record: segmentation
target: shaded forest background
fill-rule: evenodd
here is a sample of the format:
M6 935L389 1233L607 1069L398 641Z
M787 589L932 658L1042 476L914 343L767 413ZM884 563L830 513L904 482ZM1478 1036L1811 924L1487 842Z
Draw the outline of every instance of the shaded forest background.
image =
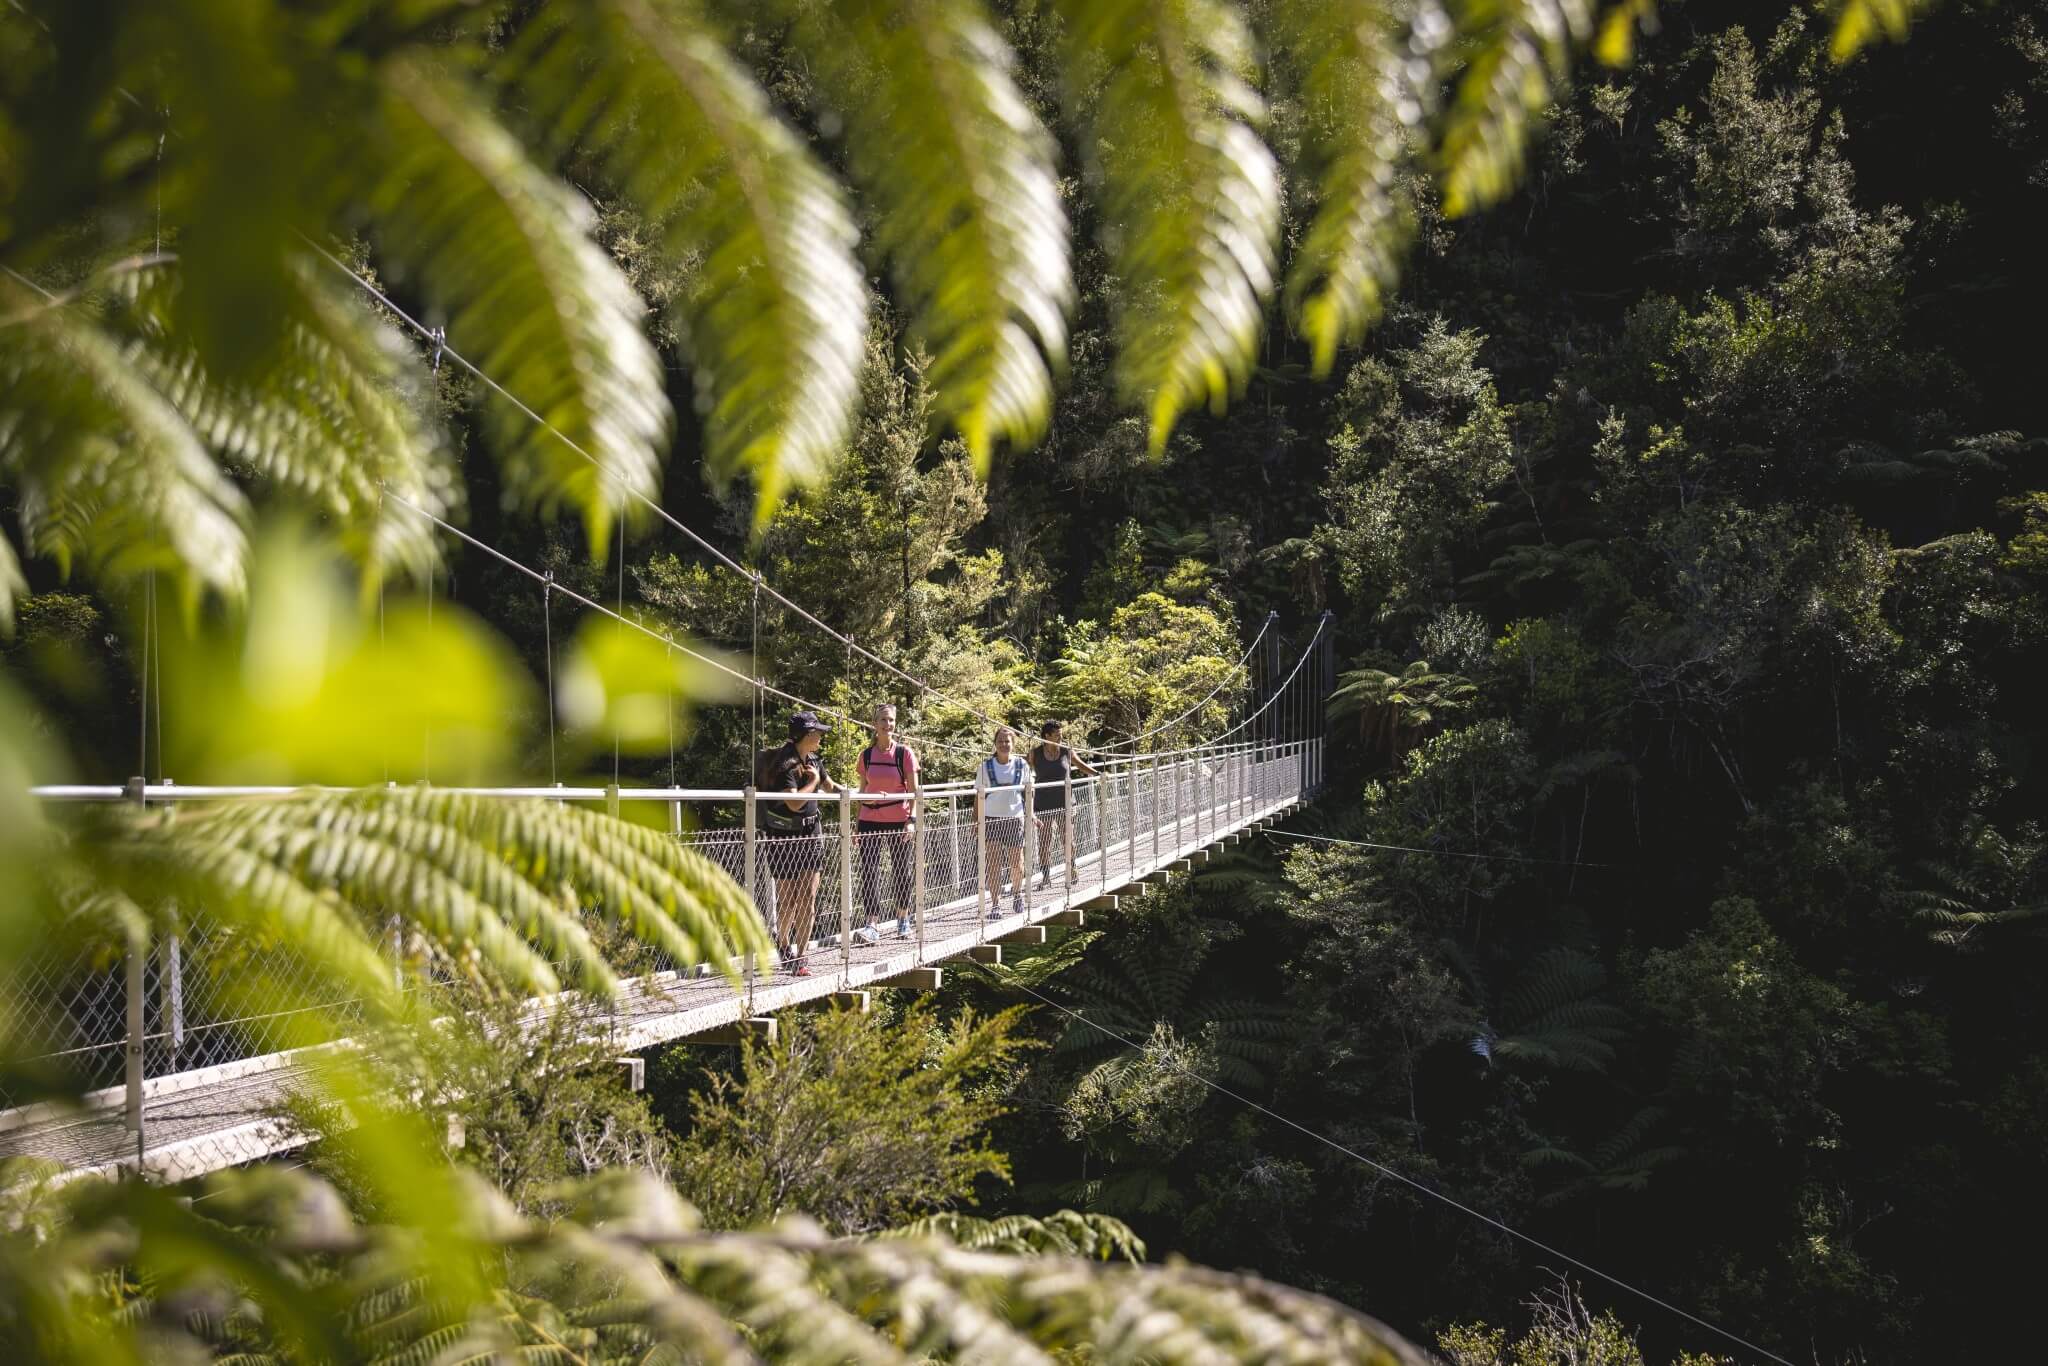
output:
M2048 4L1948 5L1906 43L1833 67L1824 24L1771 5L1666 4L1628 71L1587 70L1557 109L1523 192L1488 215L1448 223L1418 181L1413 252L1390 314L1335 384L1310 380L1304 351L1275 326L1251 390L1224 417L1187 419L1157 462L1107 379L1111 278L1103 255L1083 246L1073 364L1047 440L976 482L956 445L936 439L919 358L883 315L872 336L858 436L840 473L775 516L751 559L790 596L986 711L1134 731L1207 692L1270 610L1292 640L1330 609L1350 682L1333 735L1333 789L1294 829L1439 850L1440 855L1258 847L1010 968L959 977L940 1010L1016 1005L1022 982L1142 1043L1127 1050L1043 1007L1016 1024L986 1136L979 1213L1084 1208L1125 1218L1151 1247L1325 1291L1419 1335L1457 1321L1511 1322L1547 1274L1527 1250L1188 1080L1190 1066L1322 1133L1803 1361L1993 1360L2030 1338L2031 1233L2048 1215L2048 1053L2041 1015L2047 895L2038 683L2048 656L2048 444L2038 412L2048 280ZM576 538L496 513L484 461L467 466L478 532L587 591L761 658L760 673L803 695L855 708L890 692L886 680L765 609L756 635L749 589L651 528L600 567ZM539 675L551 632L532 586L459 552L442 590L509 630ZM745 704L705 708L672 762L684 783L738 783L754 725ZM116 612L84 595L50 591L25 604L15 653L84 639L121 655ZM130 771L117 681L53 698L102 778ZM734 548L746 543L751 492L713 499L686 449L671 465L669 508ZM646 249L647 225L607 210L604 238L652 302L689 287ZM1040 117L1062 131L1043 21L1023 2L1007 18ZM656 1067L655 1111L686 1132L712 1074L685 1050ZM1654 1310L1589 1286L1662 1352L1717 1345ZM787 108L816 108L765 32L748 51ZM897 694L917 734L979 741L969 717ZM1273 90L1276 144L1316 113ZM892 1217L960 1199L950 1187L906 1196ZM563 762L610 768L595 735ZM666 781L669 761L639 760L639 780ZM690 382L665 337L679 406Z

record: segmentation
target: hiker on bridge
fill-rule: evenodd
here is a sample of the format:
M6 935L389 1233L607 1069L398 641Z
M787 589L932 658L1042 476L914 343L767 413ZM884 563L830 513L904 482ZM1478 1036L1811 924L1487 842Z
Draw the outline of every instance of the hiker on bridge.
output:
M790 717L786 744L758 755L754 784L761 794L815 794L799 799L763 799L757 805L762 833L761 852L776 888L777 938L783 967L796 976L809 976L805 955L810 945L824 855L819 799L824 794L835 794L842 789L825 773L818 749L830 728L812 711L799 711Z
M991 900L989 919L999 919L1004 867L1008 867L1014 914L1024 914L1023 831L1023 786L1027 770L1024 758L1012 752L1014 733L1008 726L999 726L994 733L993 756L981 763L982 792L977 794L977 818L985 817L987 850L987 883Z
M914 750L898 741L895 732L897 712L894 704L882 703L875 708L872 719L873 743L862 751L858 760L859 790L865 793L902 793L902 800L864 799L856 826L861 912L861 923L853 935L868 944L879 939L878 923L883 917L881 862L886 853L890 862L890 888L897 913L896 937L909 938L913 913L913 862L917 852L913 835L917 818L918 760Z
M1041 740L1030 752L1035 784L1033 804L1037 827L1040 887L1050 886L1056 851L1065 861L1071 883L1074 871L1071 818L1067 803L1069 776L1095 776L1098 772L1062 743L1063 723L1050 719L1041 726Z

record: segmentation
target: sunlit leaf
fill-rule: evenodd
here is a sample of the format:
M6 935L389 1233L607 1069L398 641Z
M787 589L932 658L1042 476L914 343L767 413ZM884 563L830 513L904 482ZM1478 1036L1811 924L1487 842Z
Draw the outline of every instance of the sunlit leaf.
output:
M592 546L606 546L612 518L639 497L655 497L671 422L660 359L641 329L645 308L620 270L586 235L594 219L588 204L533 163L526 151L461 82L423 57L404 55L386 64L382 85L388 164L373 189L380 242L446 314L449 341L554 430L547 429L495 393L484 398L492 438L513 495L545 512L565 503L581 512Z
M852 249L857 238L840 190L773 109L746 71L711 37L689 6L665 0L606 0L588 5L544 7L522 34L499 72L533 105L558 144L595 150L620 188L645 209L673 258L697 262L699 277L679 304L707 433L709 469L717 480L748 473L758 490L757 517L766 518L791 484L813 484L834 464L850 427L866 321L865 285Z
M1059 7L1066 26L1065 62L1069 101L1086 125L1093 166L1102 183L1106 238L1121 285L1117 374L1120 392L1149 413L1151 451L1161 453L1180 414L1202 402L1219 412L1248 382L1272 285L1280 214L1278 167L1252 127L1264 117L1251 36L1237 7L1219 0L1068 0Z

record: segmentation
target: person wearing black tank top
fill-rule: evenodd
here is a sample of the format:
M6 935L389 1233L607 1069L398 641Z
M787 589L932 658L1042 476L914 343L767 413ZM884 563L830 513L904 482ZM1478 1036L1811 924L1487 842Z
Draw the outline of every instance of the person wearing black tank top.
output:
M1055 719L1041 726L1041 742L1030 751L1034 782L1034 812L1038 833L1040 887L1050 886L1055 851L1062 853L1071 883L1074 875L1070 814L1067 808L1067 781L1070 775L1095 776L1097 772L1062 744L1063 724Z

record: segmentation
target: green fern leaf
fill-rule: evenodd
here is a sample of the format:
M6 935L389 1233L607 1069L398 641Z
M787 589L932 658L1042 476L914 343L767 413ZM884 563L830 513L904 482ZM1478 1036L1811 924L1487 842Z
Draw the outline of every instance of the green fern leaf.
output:
M71 307L42 304L0 280L0 304L27 311L0 332L0 469L18 486L20 523L28 550L53 557L66 572L82 561L104 579L119 582L159 569L184 578L190 596L209 588L238 598L244 589L246 504L175 409L126 358L117 340Z
M1416 20L1404 21L1398 8L1384 0L1283 0L1273 8L1273 25L1279 48L1298 76L1305 113L1305 151L1317 198L1315 212L1295 253L1287 282L1286 301L1295 329L1311 343L1313 374L1329 375L1339 346L1357 343L1377 317L1399 274L1400 258L1410 230L1411 211L1396 182L1410 133L1426 111L1432 83L1411 78L1411 69L1425 69L1449 25L1436 5L1423 5Z
M1051 414L1053 368L1064 364L1073 293L1067 233L1049 136L1024 101L1011 75L1012 55L976 0L840 0L827 6L799 7L798 46L817 68L846 128L851 170L878 215L877 238L910 311L913 333L932 350L930 381L939 394L939 417L958 426L978 472L986 475L994 440L1031 444L1043 433Z
M679 304L707 425L709 466L720 480L746 471L757 489L757 520L772 510L790 484L816 483L837 462L855 408L866 324L866 286L852 251L857 237L841 193L740 65L710 36L688 7L665 0L605 0L599 4L544 7L509 51L500 75L531 100L558 143L592 148L621 188L659 224L670 255L699 262L699 279Z
M157 386L209 447L327 520L372 584L396 569L421 582L434 570L438 557L431 525L420 513L446 516L461 493L446 441L430 419L414 356L394 330L302 263L296 278L305 305L286 329L281 346L248 376L223 384L209 381L196 351L177 342L166 324L174 318L176 280L171 270L129 272L120 283L141 334L125 351L130 361ZM386 500L386 490L413 506Z
M1590 0L1463 0L1453 6L1453 16L1463 43L1464 63L1449 114L1443 125L1435 157L1447 216L1458 217L1505 198L1519 178L1537 114L1552 102L1554 87L1568 75L1573 46L1586 38L1594 12Z
M28 592L28 584L19 559L11 543L4 534L0 532L0 637L11 636L14 630L16 605Z
M449 336L488 374L581 450L581 454L494 394L484 407L511 494L549 513L565 502L581 510L590 542L601 555L613 514L657 493L670 422L659 358L642 331L643 306L624 275L586 235L594 215L573 192L539 172L522 148L466 88L418 55L393 58L382 70L382 116L388 131L388 170L371 189L382 244L397 261L417 273L427 295L448 315Z
M1085 115L1104 192L1105 236L1128 298L1119 316L1118 382L1125 399L1148 409L1151 452L1160 455L1180 414L1204 401L1217 412L1248 383L1271 287L1281 208L1279 178L1272 156L1252 130L1265 108L1250 82L1256 76L1251 37L1237 8L1220 0L1063 0L1069 101Z
M1932 6L1932 0L1841 0L1830 47L1831 59L1839 64L1849 62L1865 47L1881 39L1893 42L1903 42L1919 14Z

